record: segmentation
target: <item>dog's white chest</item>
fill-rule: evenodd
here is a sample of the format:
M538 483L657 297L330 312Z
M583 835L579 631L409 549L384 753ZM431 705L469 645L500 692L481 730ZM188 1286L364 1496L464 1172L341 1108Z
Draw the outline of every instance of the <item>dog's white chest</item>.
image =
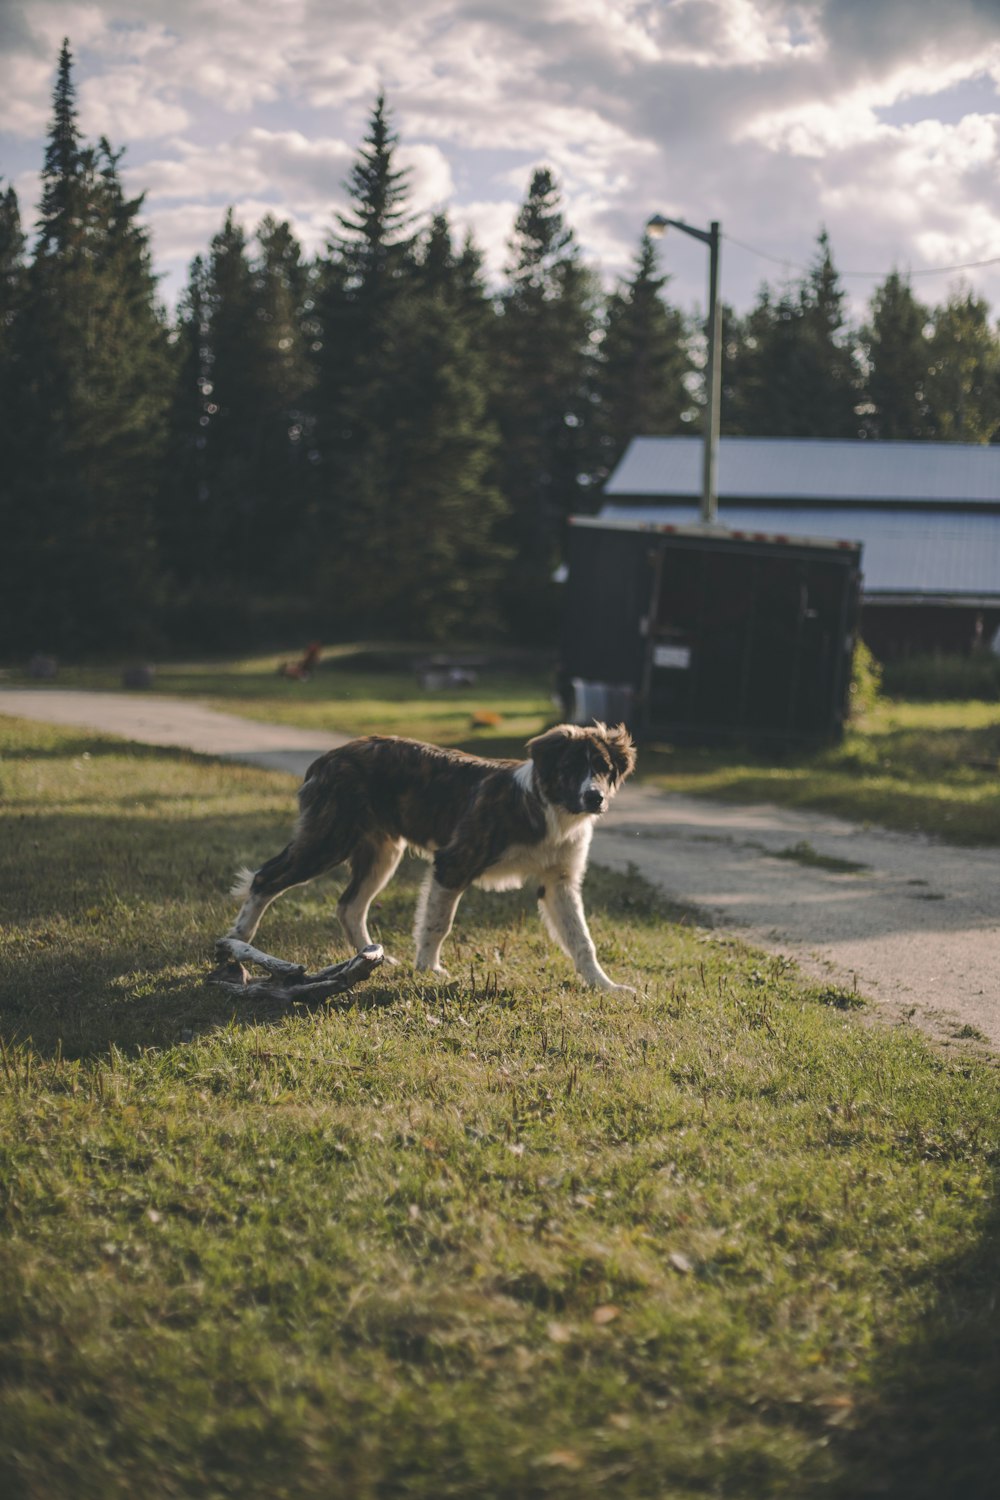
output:
M518 889L529 879L543 880L557 872L566 880L582 876L593 831L593 818L589 815L573 815L551 807L546 809L548 826L545 838L534 844L512 844L503 854L475 883L478 887L496 891Z

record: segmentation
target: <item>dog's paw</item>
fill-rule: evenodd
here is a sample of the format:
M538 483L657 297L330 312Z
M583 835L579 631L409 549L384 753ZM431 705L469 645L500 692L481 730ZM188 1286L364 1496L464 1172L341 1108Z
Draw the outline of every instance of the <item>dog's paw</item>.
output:
M590 987L608 992L614 992L635 994L637 990L633 986L614 982L602 972L597 975L587 977L585 981Z

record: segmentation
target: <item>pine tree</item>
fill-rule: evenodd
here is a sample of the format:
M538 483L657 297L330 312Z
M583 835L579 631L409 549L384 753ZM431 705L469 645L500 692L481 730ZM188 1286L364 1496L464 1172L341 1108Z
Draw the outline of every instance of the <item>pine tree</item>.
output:
M313 366L310 355L313 302L310 268L303 260L301 247L288 223L267 215L256 230L259 252L252 262L256 318L261 336L261 400L258 435L258 485L260 497L256 536L260 559L284 563L288 576L303 565L311 481L310 453L314 453L315 423L312 407Z
M229 209L222 228L211 241L206 288L211 397L207 410L206 480L210 488L206 516L208 548L213 556L225 547L223 570L238 578L251 573L261 554L254 536L261 506L258 479L258 448L262 410L266 402L264 366L264 329L258 317L253 274L246 235Z
M9 614L24 645L67 645L76 650L130 641L153 622L157 573L153 534L152 502L162 456L169 359L166 325L157 300L146 232L138 221L142 200L125 198L119 176L119 157L103 139L96 147L82 145L77 131L69 48L63 45L45 162L38 243L25 277L23 305L14 328L19 381L14 404L16 443L8 513L4 519L8 578L0 605Z
M78 127L74 85L72 79L72 58L68 39L64 39L60 53L53 99L53 117L48 136L43 168L38 241L35 254L40 257L52 254L66 255L77 241L83 225L84 205L82 198L83 176L81 172L82 140Z
M758 433L767 410L768 396L763 354L772 336L772 326L776 316L770 287L765 284L759 289L756 302L749 313L741 317L726 305L722 311L722 394L721 429L724 434L746 436Z
M851 334L844 311L844 296L832 258L828 238L823 231L818 239L818 255L808 273L797 285L784 289L777 297L766 284L746 320L732 320L724 331L724 430L755 436L775 436L844 438L858 435L859 419L856 411L859 378Z
M289 224L267 215L258 227L256 254L230 209L205 263L197 257L178 313L179 373L171 420L171 459L161 505L161 529L175 581L184 594L188 614L206 628L232 636L284 611L290 622L300 616L302 587L299 571L308 545L305 533L313 420L307 403L312 370L306 346L309 338L309 273Z
M334 626L436 639L459 629L486 629L492 624L494 583L503 555L493 535L502 504L490 478L496 439L485 408L486 355L470 334L475 296L468 249L456 259L446 219L437 219L421 244L412 233L405 174L395 169L396 138L381 96L350 182L351 209L338 217L344 233L331 243L321 304L322 347L317 394L324 500L316 515L317 594Z
M409 175L395 166L396 138L384 96L378 96L367 133L347 183L351 201L349 212L336 215L341 231L330 240L326 260L318 267L317 315L321 330L317 354L315 403L322 498L316 519L322 533L338 534L342 525L349 525L356 506L353 485L366 462L376 463L383 384L391 377L394 355L391 347L393 314L400 296L415 280L410 217L406 204Z
M17 356L18 330L16 325L23 306L25 270L23 254L26 241L21 226L18 200L14 187L0 194L0 515L9 515L16 501L14 486L18 449L15 423L16 401L21 382Z
M348 530L351 565L361 562L364 577L363 610L370 632L408 633L432 640L453 640L463 634L491 634L498 628L497 592L509 554L498 539L497 528L506 508L493 480L498 436L487 412L488 372L485 352L477 347L457 310L455 283L447 279L422 287L398 307L394 325L395 369L383 392L376 467L355 472L366 496ZM379 494L368 480L369 471L378 476Z
M932 315L933 330L930 336L926 391L932 434L941 440L980 443L992 442L1000 433L1000 353L996 332L990 325L988 304L967 287L958 287Z
M206 544L210 529L206 522L211 494L208 472L207 451L213 391L210 338L208 273L204 259L197 255L189 268L188 282L179 302L175 329L176 371L168 424L168 452L158 496L158 533L161 552L170 577L172 599L179 602L181 610L191 612L190 590L194 581L227 565ZM178 633L178 620L173 620L171 633Z
M22 231L17 193L12 186L0 195L0 359L4 359L12 327L23 295L25 235Z
M599 467L594 381L597 288L593 276L582 264L574 235L564 220L557 183L549 170L537 169L515 222L497 337L500 381L497 405L501 434L501 487L511 512L506 536L517 557L506 588L506 611L511 627L535 640L553 633L560 600L551 577L563 553L567 518L586 504L586 487Z
M392 126L384 94L378 95L365 140L350 173L347 185L351 200L351 212L336 215L343 232L334 243L360 300L370 306L391 294L392 284L406 273L413 237L405 232L413 222L406 205L409 189L409 172L394 165L398 137Z
M801 430L795 435L825 437L855 437L858 432L856 409L858 390L858 373L851 334L845 312L846 298L834 265L828 235L824 229L818 237L818 252L807 278L800 288L798 308L803 337L797 361L800 397L798 424Z
M11 401L17 380L15 368L16 333L15 324L23 304L25 276L24 253L26 238L22 231L17 193L12 186L0 195L0 452L10 452L7 442L10 436ZM0 469L6 469L6 463Z
M883 439L920 439L929 435L929 416L926 392L930 359L930 347L926 331L930 316L929 310L916 300L908 283L896 270L872 294L868 320L859 333L866 364L864 429L868 436Z
M683 315L664 301L663 292L668 278L658 272L656 251L648 234L642 235L632 277L608 297L598 379L602 475L608 473L618 461L633 436L671 434L689 430L694 404L685 382L693 369L687 349L688 328Z

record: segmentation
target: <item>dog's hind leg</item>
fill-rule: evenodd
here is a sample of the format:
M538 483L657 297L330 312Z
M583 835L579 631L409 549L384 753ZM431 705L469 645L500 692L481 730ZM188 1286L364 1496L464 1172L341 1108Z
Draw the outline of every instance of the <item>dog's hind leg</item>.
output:
M358 951L372 943L367 927L367 915L372 900L385 887L397 868L405 848L405 841L370 837L358 844L351 857L352 879L338 901L338 915L349 942Z
M266 862L255 872L248 869L241 872L231 894L242 898L242 905L226 936L250 943L264 913L273 901L287 889L305 883L345 860L348 851L303 847L294 840L283 851Z

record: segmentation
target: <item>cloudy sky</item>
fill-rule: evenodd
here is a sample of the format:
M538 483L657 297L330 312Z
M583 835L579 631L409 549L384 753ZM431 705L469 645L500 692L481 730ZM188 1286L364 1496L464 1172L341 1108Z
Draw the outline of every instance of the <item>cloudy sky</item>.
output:
M309 252L321 248L344 198L343 183L378 90L386 90L418 210L446 207L457 227L471 228L496 272L533 167L550 164L562 183L568 216L589 259L611 280L628 268L645 219L655 211L701 226L720 219L724 235L722 285L725 300L745 309L763 279L779 284L811 259L820 226L826 225L850 296L860 310L879 277L895 267L912 272L915 291L929 301L941 300L961 276L1000 310L1000 0L484 0L0 0L0 176L16 185L26 222L33 220L57 54L63 35L72 41L82 130L124 146L129 189L142 190L167 300L174 299L193 255L205 249L230 203L250 228L268 211L290 219ZM687 308L705 302L705 248L678 234L660 243L674 299Z

